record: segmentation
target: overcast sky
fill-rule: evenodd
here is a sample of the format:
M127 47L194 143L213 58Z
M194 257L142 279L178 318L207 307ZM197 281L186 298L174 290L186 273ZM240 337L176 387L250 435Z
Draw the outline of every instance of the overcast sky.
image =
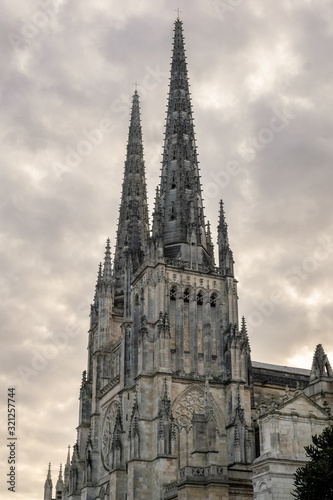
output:
M106 237L114 244L129 121L130 101L136 80L141 98L141 111L150 209L159 179L174 21L178 2L168 0L125 0L46 1L2 0L0 4L1 47L1 138L0 227L1 409L1 498L13 498L5 483L7 470L6 421L7 387L16 386L18 415L18 478L16 499L41 500L48 462L52 462L52 478L55 486L60 463L66 460L67 445L75 443L81 373L86 367L87 330L99 260L103 259ZM332 1L273 0L182 0L180 7L184 28L189 73L207 219L216 233L219 199L223 197L239 287L239 313L247 317L253 360L310 368L315 345L321 342L333 363L333 319L332 296L333 268L332 198L333 178L332 60L333 10Z

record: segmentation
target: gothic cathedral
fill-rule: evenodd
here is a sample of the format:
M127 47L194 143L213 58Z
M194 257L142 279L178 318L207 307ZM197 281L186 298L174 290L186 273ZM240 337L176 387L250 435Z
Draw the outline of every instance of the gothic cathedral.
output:
M139 99L137 90L133 96L114 260L111 260L110 239L106 244L104 263L99 266L95 295L91 306L87 371L83 371L76 442L56 483L55 498L59 500L201 500L290 499L295 469L305 463L304 445L311 443L311 436L333 422L333 371L322 346L316 347L311 370L284 367L251 361L251 353L245 318L238 319L237 281L234 272L234 264L222 200L219 207L218 242L218 263L214 258L214 248L209 225L205 221L188 79L182 23L179 17L175 23L170 84L160 185L157 189L151 231L149 221ZM50 466L44 488L44 500L52 500L53 494Z

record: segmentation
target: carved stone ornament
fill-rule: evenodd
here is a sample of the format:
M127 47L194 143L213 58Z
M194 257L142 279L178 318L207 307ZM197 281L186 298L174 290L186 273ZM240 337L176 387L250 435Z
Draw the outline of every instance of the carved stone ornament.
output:
M192 422L193 414L200 414L204 413L204 395L198 389L194 389L188 393L181 399L173 413L174 413L175 422L179 429L184 429L189 430L192 426Z
M111 451L113 435L116 418L120 404L119 399L111 403L107 410L106 414L104 418L102 438L102 447L101 451L102 461L104 467L107 471L111 471L111 464L112 460L111 455Z

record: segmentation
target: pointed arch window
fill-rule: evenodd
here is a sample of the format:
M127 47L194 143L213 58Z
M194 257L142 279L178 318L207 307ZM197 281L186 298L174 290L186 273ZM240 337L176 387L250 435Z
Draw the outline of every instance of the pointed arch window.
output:
M170 299L171 301L175 301L176 299L176 294L177 292L176 287L172 287L170 291Z
M217 296L216 293L213 293L210 298L210 306L212 307L216 307L217 300Z
M188 289L187 288L184 292L183 297L184 303L189 303L190 295L190 290Z
M198 292L197 297L197 305L203 305L203 296L202 292Z

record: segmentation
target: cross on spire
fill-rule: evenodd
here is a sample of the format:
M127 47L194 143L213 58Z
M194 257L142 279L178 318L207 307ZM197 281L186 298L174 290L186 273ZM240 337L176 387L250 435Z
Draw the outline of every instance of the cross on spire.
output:
M177 9L174 10L177 12L178 16L177 15L177 20L180 20L180 13L182 12L179 7L179 5Z
M135 87L135 93L137 93L138 87L139 85L137 81L136 81L133 83Z

